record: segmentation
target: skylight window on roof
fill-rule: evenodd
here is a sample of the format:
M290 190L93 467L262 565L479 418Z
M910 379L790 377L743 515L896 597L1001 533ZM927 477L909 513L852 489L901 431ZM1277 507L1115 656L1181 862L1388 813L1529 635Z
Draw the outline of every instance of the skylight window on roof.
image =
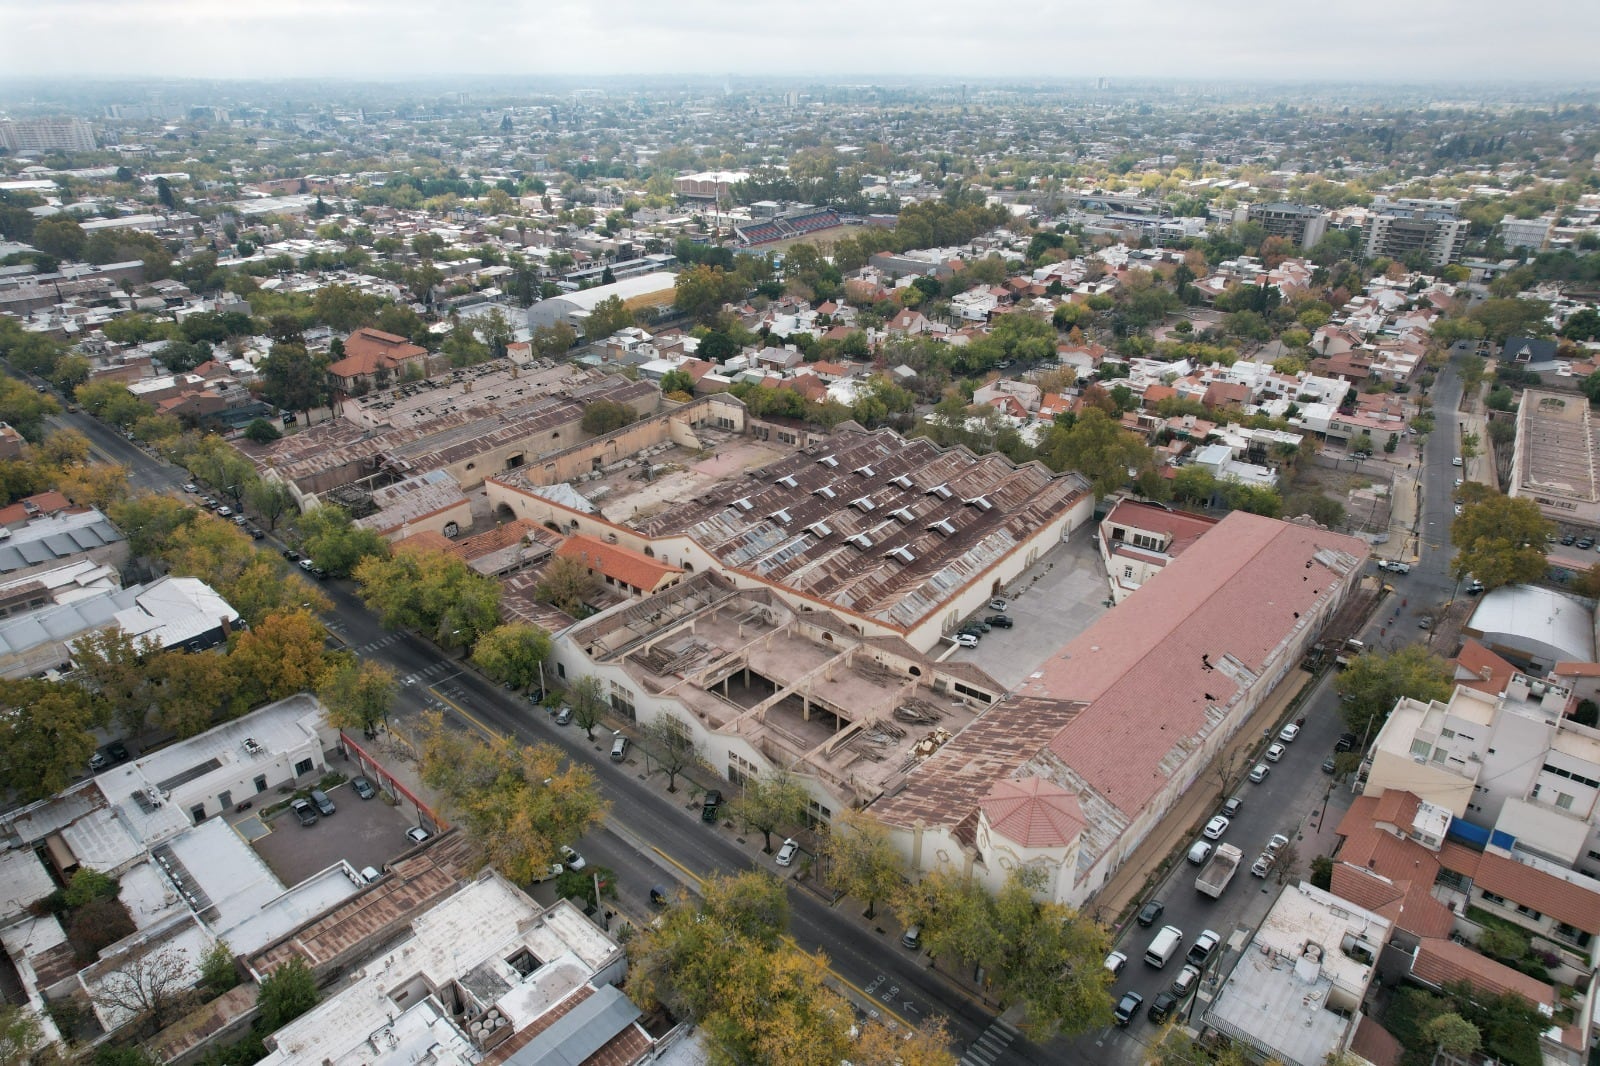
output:
M870 497L862 496L850 501L849 506L853 507L865 513L875 510L875 505Z
M993 505L986 496L980 495L962 501L967 505L974 506L981 510L986 511L992 509Z
M909 477L903 474L894 476L889 479L889 482L905 490L909 490L913 488L913 483Z
M792 519L789 513L786 509L780 509L768 515L769 519L775 520L786 525L791 523Z
M869 464L856 468L853 472L857 474L866 477L871 477L875 476L876 470Z
M953 493L946 483L941 483L926 490L925 494L936 495L941 499L948 500L953 496Z
M941 519L928 525L925 529L938 532L945 536L949 536L954 535L955 529L951 523L945 519Z
M906 546L899 546L885 553L886 557L893 557L898 559L904 563L909 564L915 561L916 557Z
M902 522L906 523L910 523L914 517L912 512L908 508L902 507L896 509L890 513L893 517Z
M825 485L813 490L813 495L819 496L825 499L833 499L837 495L831 487Z
M748 512L753 509L753 504L748 497L742 497L731 502L733 506L743 511Z
M871 549L873 542L870 537L863 533L857 533L845 538L862 550Z
M776 483L783 485L791 489L797 487L797 480L791 475L786 474L776 479Z
M818 458L818 462L829 467L838 467L838 462L832 454Z

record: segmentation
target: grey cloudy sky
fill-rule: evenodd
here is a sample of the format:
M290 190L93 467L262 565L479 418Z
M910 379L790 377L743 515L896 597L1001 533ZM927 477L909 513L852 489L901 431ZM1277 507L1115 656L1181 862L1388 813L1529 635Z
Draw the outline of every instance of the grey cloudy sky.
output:
M878 77L913 74L953 79L1002 76L1109 77L1161 76L1327 80L1594 81L1600 52L1600 2L1591 0L1355 0L1329 4L1289 0L1045 0L1036 4L997 5L961 0L862 3L858 0L538 0L0 0L0 76L104 77L140 75L217 77L336 76L389 80L463 74L564 75L667 74Z

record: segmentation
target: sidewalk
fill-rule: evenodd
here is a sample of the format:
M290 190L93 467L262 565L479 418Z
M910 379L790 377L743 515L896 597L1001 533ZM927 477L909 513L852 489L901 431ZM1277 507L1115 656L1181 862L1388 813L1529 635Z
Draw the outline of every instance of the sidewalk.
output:
M1207 775L1200 778L1186 797L1164 819L1094 897L1086 908L1115 930L1125 912L1145 896L1151 881L1165 874L1172 862L1181 860L1179 851L1198 831L1201 818L1209 816L1221 796L1211 796L1215 781ZM1295 700L1316 681L1315 676L1297 668L1288 674L1278 688L1239 729L1234 738L1217 754L1215 762L1237 757L1241 769L1250 763L1243 755L1261 743L1263 730L1275 729L1286 717ZM1198 802L1202 794L1207 802Z

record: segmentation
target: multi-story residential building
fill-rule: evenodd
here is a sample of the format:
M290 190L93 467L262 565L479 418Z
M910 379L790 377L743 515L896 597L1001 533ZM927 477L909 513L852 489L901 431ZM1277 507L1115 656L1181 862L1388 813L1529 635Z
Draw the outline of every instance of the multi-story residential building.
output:
M1455 214L1454 206L1444 206L1445 202L1436 202L1441 206L1424 206L1435 202L1400 201L1393 203L1375 203L1369 212L1363 234L1363 254L1368 260L1383 257L1402 262L1414 253L1420 253L1429 264L1440 267L1459 260L1467 242L1469 222Z
M1507 249L1529 248L1537 251L1543 249L1551 234L1553 223L1550 217L1541 217L1530 219L1520 219L1508 214L1499 225L1501 240Z
M96 143L92 128L87 122L79 118L12 120L0 121L0 145L14 152L80 151L95 151Z
M1497 696L1461 686L1446 703L1401 699L1366 754L1361 777L1363 793L1378 796L1395 789L1408 791L1454 815L1453 833L1470 841L1513 840L1518 850L1565 869L1600 879L1600 731L1576 723L1564 713L1574 701L1567 688L1517 672L1503 694Z
M1326 233L1330 214L1322 208L1294 203L1280 202L1250 205L1247 212L1248 221L1262 225L1268 235L1285 237L1300 248L1308 250L1314 247Z

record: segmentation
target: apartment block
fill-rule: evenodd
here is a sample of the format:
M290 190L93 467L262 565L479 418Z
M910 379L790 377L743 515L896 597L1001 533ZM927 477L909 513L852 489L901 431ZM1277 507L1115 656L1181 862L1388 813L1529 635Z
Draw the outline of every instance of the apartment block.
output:
M1329 221L1329 212L1315 206L1291 203L1250 204L1247 213L1248 220L1262 225L1268 235L1284 237L1302 249L1308 250L1314 247L1326 233Z
M94 151L97 147L92 128L86 121L78 118L62 119L10 120L0 121L0 145L13 152Z

